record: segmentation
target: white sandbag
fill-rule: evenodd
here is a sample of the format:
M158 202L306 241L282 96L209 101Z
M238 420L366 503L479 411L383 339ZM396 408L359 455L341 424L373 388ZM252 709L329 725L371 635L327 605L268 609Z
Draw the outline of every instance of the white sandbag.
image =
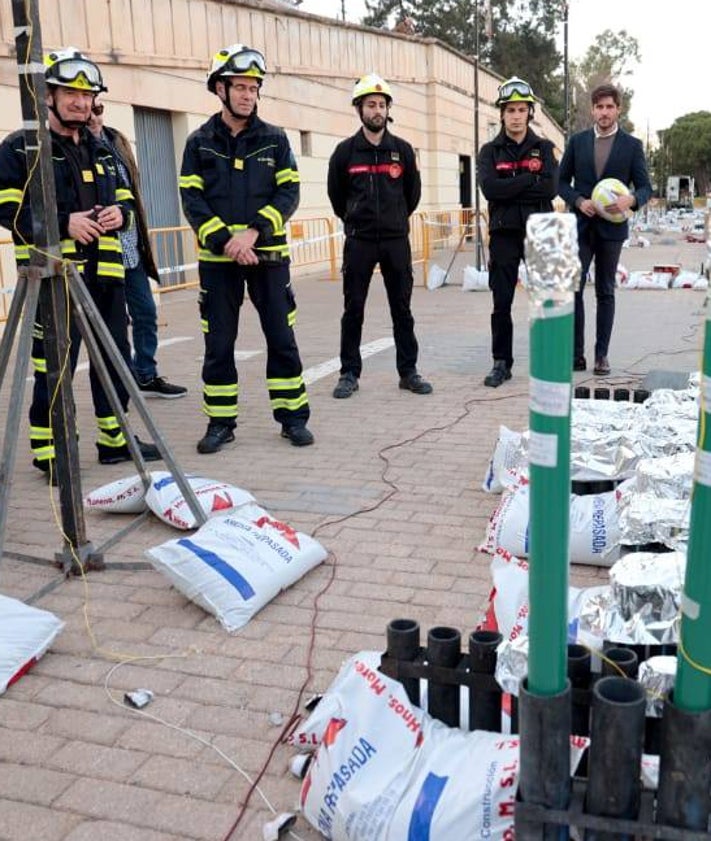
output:
M191 536L169 541L145 552L156 569L165 574L174 586L188 598L216 617L228 632L236 631L273 598L326 558L327 552L315 539L274 518L256 506L248 506L234 514L213 517ZM257 515L251 519L246 516L247 510Z
M709 285L708 280L705 276L699 276L694 282L692 288L696 290L707 290Z
M427 289L431 291L436 289L444 285L446 280L446 271L436 264L432 264L429 269L427 279Z
M509 429L510 428L500 424L498 436L492 456L490 460L485 478L482 484L482 490L491 493L501 493L505 487L502 478L506 471L514 470L527 464L527 457L521 448L522 435Z
M145 489L139 474L135 474L104 485L88 493L83 500L84 507L89 510L96 510L111 513L121 513L134 514L144 512L147 508L145 497Z
M465 266L463 270L462 291L487 291L489 288L489 275L488 270L480 270L473 266Z
M615 276L617 286L624 286L628 282L629 278L629 272L623 264L618 264Z
M9 686L23 676L39 659L47 650L55 638L64 627L64 622L50 612L27 605L21 601L0 594L0 694L4 693Z
M153 471L151 475L151 484L146 493L145 502L155 515L168 524L182 530L195 529L198 524L172 474L165 471ZM188 476L187 479L207 517L230 513L247 504L256 502L255 498L247 491L228 483L198 476Z
M603 494L579 496L571 494L570 511L570 563L610 566L619 556L619 527L615 491ZM499 547L518 557L529 557L529 507L530 487L528 481L521 479L518 484L504 489L500 503L490 517L483 543L478 550L492 554Z
M684 288L693 289L696 282L699 278L698 272L693 272L686 270L680 270L673 278L671 284L671 288L675 289Z
M513 837L513 817L518 774L519 737L484 731L467 732L444 725L410 703L401 684L376 671L356 655L340 671L338 677L312 715L318 719L322 734L321 743L301 787L301 806L305 817L323 836L334 841L371 841L376 838L391 841L407 841L415 838L450 839L485 838L492 841ZM571 771L576 768L588 739L571 738Z

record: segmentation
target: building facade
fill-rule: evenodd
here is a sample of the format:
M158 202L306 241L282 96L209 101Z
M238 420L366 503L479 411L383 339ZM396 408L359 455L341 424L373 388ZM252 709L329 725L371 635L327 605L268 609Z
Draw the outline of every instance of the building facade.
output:
M269 70L258 109L262 118L285 127L295 152L302 180L302 199L298 217L331 215L325 188L328 159L337 142L360 126L350 102L354 79L367 72L377 72L391 83L394 97L392 130L411 141L417 152L423 183L422 209L471 205L475 181L474 150L474 61L437 41L340 22L253 0L61 0L39 0L43 47L77 46L100 65L109 91L104 97L107 124L122 130L135 144L144 182L150 224L154 227L182 224L176 181L184 142L189 133L217 110L217 100L205 88L206 71L213 53L229 43L243 42L264 52ZM0 136L21 126L11 3L0 3ZM493 105L500 79L481 68L479 75L479 144L491 138L499 127L499 112ZM563 132L539 106L533 128L562 148Z

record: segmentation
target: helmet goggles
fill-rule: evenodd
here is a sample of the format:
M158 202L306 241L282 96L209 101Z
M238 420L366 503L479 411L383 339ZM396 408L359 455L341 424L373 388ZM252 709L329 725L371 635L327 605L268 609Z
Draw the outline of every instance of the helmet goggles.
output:
M104 90L103 80L98 66L87 60L74 58L58 61L51 65L46 74L46 79L48 83L94 92L99 92Z
M253 75L259 78L266 74L266 63L263 55L258 51L249 49L231 55L225 62L219 71L219 75Z
M510 80L502 85L499 89L499 100L508 100L514 97L515 93L524 98L533 97L533 92L529 84L522 80Z

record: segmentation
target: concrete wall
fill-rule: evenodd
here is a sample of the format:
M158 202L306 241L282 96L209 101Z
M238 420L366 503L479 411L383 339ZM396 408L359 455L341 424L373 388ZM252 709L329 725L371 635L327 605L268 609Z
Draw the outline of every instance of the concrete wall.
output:
M259 48L266 56L269 72L260 105L261 116L286 128L296 154L303 182L300 216L332 215L324 187L328 158L338 140L356 131L360 123L349 102L354 79L366 72L377 71L393 85L393 131L408 139L417 150L423 177L423 209L459 204L459 155L474 156L473 63L466 57L437 42L343 23L286 9L271 10L247 0L39 0L44 48L75 45L101 65L108 88L106 120L134 139L132 105L172 111L177 168L187 134L217 109L217 101L204 87L209 58L221 47L237 41ZM21 121L10 2L0 3L0 136L18 127ZM500 79L483 70L479 74L479 139L482 144L498 129L499 119L493 104ZM534 129L563 147L561 130L538 107Z

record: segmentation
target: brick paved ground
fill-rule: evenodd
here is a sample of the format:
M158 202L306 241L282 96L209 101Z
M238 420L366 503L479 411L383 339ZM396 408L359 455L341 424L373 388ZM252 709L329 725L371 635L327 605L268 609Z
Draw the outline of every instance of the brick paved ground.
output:
M199 411L201 347L192 290L163 296L161 339L185 338L160 351L162 374L191 388L186 400L151 402L155 419L185 470L233 482L251 491L262 505L304 532L314 532L331 553L328 561L270 604L240 632L230 637L213 618L188 602L145 562L143 551L177 534L151 517L115 540L131 519L88 513L87 531L95 547L105 545L108 570L65 580L49 562L61 545L51 493L29 462L24 423L18 450L0 577L0 591L54 612L67 623L50 652L0 699L0 839L55 841L168 841L172 839L225 839L250 785L225 757L253 778L262 768L279 733L269 714L290 715L304 684L307 695L327 687L344 658L362 649L383 649L385 624L397 616L417 619L423 630L444 623L468 633L479 618L489 587L489 559L475 551L496 500L479 489L500 423L519 430L527 427L527 303L520 293L515 304L517 362L513 380L494 392L480 384L489 367L489 295L449 286L432 293L419 286L413 296L423 373L435 383L433 396L417 396L398 390L392 347L366 359L360 392L347 402L330 398L336 375L314 380L309 389L317 445L298 450L279 438L263 385L263 344L254 312L246 305L239 349L259 352L241 364L241 415L236 443L217 456L198 456L194 447L206 424ZM696 370L705 294L691 291L620 292L608 383L637 385L651 369ZM323 364L337 353L341 299L339 286L313 277L296 279L299 308L298 336L306 369ZM80 371L76 378L83 486L86 490L130 472L125 466L101 467L95 461L88 377ZM651 249L627 249L622 257L628 269L651 268L653 262L680 262L694 270L705 256L705 247L658 235ZM296 805L299 786L285 768L293 750L279 746L262 780L260 789L278 812ZM373 283L363 342L389 338L390 328L381 282ZM258 839L269 809L256 793L233 839ZM142 717L108 698L141 686L157 695ZM604 580L605 570L578 567L572 569L572 583ZM452 276L455 285L472 254L458 256ZM301 839L317 838L301 818L295 829Z

